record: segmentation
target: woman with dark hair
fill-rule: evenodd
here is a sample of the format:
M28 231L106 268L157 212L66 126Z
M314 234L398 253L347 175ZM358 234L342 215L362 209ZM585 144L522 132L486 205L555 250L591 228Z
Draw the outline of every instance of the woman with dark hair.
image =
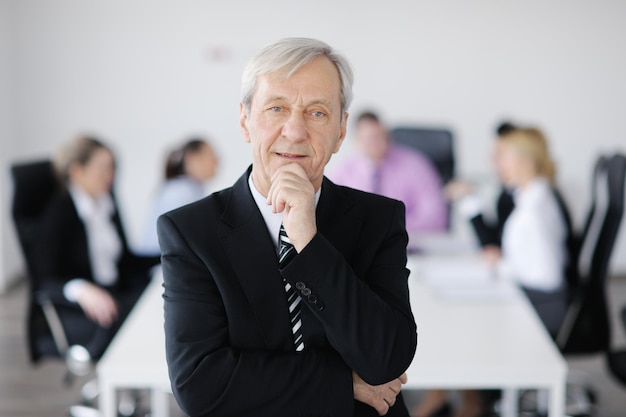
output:
M181 147L174 150L168 155L165 168L165 180L157 192L148 216L140 249L141 253L156 255L160 254L160 250L156 230L156 221L161 214L197 200L207 195L206 182L214 177L218 166L218 159L211 145L203 139L194 138L189 140Z
M67 307L59 308L59 314L66 330L69 345L84 345L92 359L97 359L102 355L119 326L148 282L150 269L159 262L159 257L141 257L130 253L116 203L112 193L115 171L115 158L110 148L97 139L90 137L79 137L62 147L54 158L54 166L64 189L51 203L43 217L39 237L36 242L34 279L36 287L57 293L68 301Z

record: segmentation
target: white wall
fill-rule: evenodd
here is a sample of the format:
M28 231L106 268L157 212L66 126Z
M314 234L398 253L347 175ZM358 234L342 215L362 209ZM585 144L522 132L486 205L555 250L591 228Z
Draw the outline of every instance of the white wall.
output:
M11 192L9 179L8 164L13 155L14 128L13 95L12 85L14 79L13 66L14 36L14 5L5 1L0 1L0 165L0 201L4 204L0 204L0 293L5 292L18 277L22 269L22 264L13 225L10 219L10 209L7 198Z
M489 151L494 125L503 117L539 125L547 131L560 167L559 181L579 224L588 204L589 176L597 153L618 149L626 152L626 137L622 124L626 86L626 24L626 1L574 2L563 0L549 2L451 1L346 1L322 0L308 3L273 0L214 2L188 0L155 1L9 0L16 9L14 46L13 151L19 160L47 154L80 130L94 132L115 146L121 165L118 191L132 239L139 237L143 218L152 191L157 185L165 148L189 133L206 133L214 139L223 163L214 188L230 185L250 162L249 151L238 130L238 99L240 74L247 59L263 45L283 36L309 36L321 38L344 52L355 66L356 78L353 113L368 106L378 109L389 122L450 125L457 135L459 174L473 176L489 174ZM626 273L626 232L621 234L614 268Z

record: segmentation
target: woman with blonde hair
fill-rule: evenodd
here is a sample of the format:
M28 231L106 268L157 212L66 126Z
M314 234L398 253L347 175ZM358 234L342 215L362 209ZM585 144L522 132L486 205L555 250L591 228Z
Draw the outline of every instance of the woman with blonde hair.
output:
M53 162L64 190L51 202L42 219L39 237L37 241L34 277L37 287L56 293L67 300L67 308L59 308L59 315L65 327L69 344L84 346L94 361L102 355L121 323L148 282L150 268L159 262L159 257L141 257L133 254L129 249L113 193L113 186L115 174L115 158L110 148L96 138L81 136L63 146L56 155Z
M568 260L567 239L567 223L553 189L555 178L555 165L549 151L546 139L542 132L535 128L520 128L512 131L502 137L502 175L507 184L515 190L515 208L505 223L502 238L502 255L498 265L501 275L515 280L525 292L550 334L554 337L558 331L565 314L566 304L566 281L565 273Z
M532 127L526 128L512 126L498 136L498 174L506 189L513 190L514 207L502 226L501 247L490 250L484 257L486 261L497 265L501 277L516 281L527 296L550 335L555 338L565 315L567 295L566 276L568 258L569 214L554 187L555 175L555 164L550 154L546 138L540 130ZM445 390L429 390L414 412L414 417L446 417L453 414ZM461 394L461 408L454 413L454 417L479 417L488 414L488 406L478 390L462 390Z

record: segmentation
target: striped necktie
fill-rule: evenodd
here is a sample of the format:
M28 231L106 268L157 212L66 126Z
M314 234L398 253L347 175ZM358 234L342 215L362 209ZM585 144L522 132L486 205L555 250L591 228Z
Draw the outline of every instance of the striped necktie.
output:
M296 292L289 282L287 282L283 277L283 282L288 302L290 319L292 331L294 338L294 344L296 348L296 351L301 351L304 349L304 345L301 326L302 326L301 315L301 298ZM296 255L296 250L288 237L282 223L281 225L279 235L279 269L285 267L290 260Z

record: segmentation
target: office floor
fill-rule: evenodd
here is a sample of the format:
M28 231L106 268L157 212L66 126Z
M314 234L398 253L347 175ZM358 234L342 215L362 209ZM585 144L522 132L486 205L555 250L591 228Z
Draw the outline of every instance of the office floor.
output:
M70 388L63 386L64 367L59 361L48 361L35 367L28 363L25 343L24 328L27 292L24 285L20 285L7 294L0 295L0 417L47 417L66 416L69 406L77 403L80 399L80 388L89 378L78 379ZM607 371L602 355L589 358L567 359L571 369L582 370L598 394L599 402L596 417L623 417L626 413L626 386L620 386ZM615 317L618 306L626 304L626 279L611 280L609 293ZM614 334L615 345L626 347L626 336L623 330L616 327ZM177 417L182 414L172 404L172 417ZM409 395L414 400L419 396Z

